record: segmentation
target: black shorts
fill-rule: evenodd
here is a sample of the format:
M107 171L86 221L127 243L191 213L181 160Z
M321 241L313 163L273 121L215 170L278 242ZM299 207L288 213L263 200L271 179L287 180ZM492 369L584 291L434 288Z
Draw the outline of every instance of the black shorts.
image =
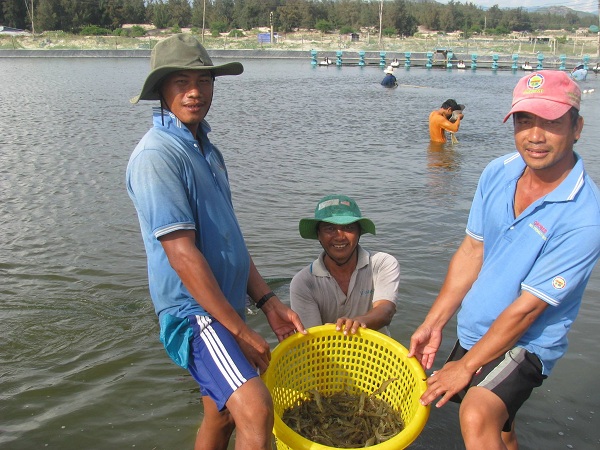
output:
M541 385L546 376L542 375L542 364L537 356L520 347L516 347L480 368L472 378L470 383L461 391L452 397L451 401L460 403L466 394L467 390L474 386L486 388L498 396L504 403L509 414L509 418L503 427L503 431L510 431L517 412L529 397L534 388ZM447 361L456 361L461 359L468 351L461 347L457 341Z

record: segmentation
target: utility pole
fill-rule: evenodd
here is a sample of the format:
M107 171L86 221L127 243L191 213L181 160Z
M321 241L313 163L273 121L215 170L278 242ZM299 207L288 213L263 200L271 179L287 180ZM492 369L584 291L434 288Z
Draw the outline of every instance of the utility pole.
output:
M379 10L379 46L381 50L382 44L382 25L383 5L383 0L381 0Z
M206 7L206 0L204 0L203 3L203 8L202 27L202 37L201 41L203 45L204 43L205 23Z
M32 35L35 35L34 18L34 9L33 0L31 0L30 5L29 5L27 0L24 0L26 8L29 14L30 18L32 31Z

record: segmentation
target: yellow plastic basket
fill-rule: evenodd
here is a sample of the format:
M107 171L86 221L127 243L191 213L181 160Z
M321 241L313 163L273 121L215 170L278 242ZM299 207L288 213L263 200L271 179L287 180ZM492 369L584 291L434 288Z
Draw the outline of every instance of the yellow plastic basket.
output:
M307 335L296 334L279 343L273 351L269 369L263 374L263 378L273 397L275 415L274 434L278 450L329 450L334 448L310 441L292 430L281 419L284 411L290 407L310 398L309 390L315 389L323 395L331 395L345 389L357 395L363 392L370 394L377 390L383 382L391 378L397 378L378 397L384 400L400 413L405 425L404 430L386 442L373 446L376 450L396 450L405 448L416 439L424 427L429 416L429 408L420 404L419 398L426 389L426 376L421 366L415 358L407 358L407 349L391 338L381 333L368 329L361 329L354 335L345 336L335 330L335 325L325 325L310 328Z

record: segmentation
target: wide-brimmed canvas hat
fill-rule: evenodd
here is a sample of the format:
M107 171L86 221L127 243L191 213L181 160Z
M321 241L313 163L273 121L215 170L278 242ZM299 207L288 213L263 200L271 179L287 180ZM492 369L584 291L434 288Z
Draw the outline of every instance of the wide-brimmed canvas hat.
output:
M329 195L321 199L315 209L315 213L314 218L304 218L299 221L299 229L301 237L305 239L317 239L317 227L319 222L325 222L340 225L345 225L358 222L361 228L361 234L367 233L376 234L375 225L370 219L363 217L359 208L354 200L344 195L334 195Z
M391 65L387 67L384 71L385 74L392 74L394 73L394 69Z
M151 71L145 81L140 94L129 101L136 104L139 100L160 100L158 88L161 81L168 75L174 72L185 70L209 70L214 76L231 75L240 75L243 71L243 65L238 62L232 62L220 65L214 65L206 50L196 38L189 34L176 34L156 44L151 53Z

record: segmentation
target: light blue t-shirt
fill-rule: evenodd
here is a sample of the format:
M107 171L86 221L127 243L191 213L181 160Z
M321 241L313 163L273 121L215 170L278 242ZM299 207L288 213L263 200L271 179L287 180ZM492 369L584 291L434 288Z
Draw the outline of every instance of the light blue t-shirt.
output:
M221 153L208 139L209 125L205 122L201 123L200 140L196 140L188 129L171 113L166 110L161 118L161 108L153 108L153 126L140 141L130 158L126 174L127 189L137 211L147 257L150 293L157 314L161 317L166 314L182 318L192 315L208 315L189 293L170 264L159 240L161 236L179 230L196 230L196 245L207 261L224 295L241 317L245 318L245 305L250 259L232 204L227 172Z
M583 162L576 153L576 164L569 174L557 188L528 207L518 218L514 218L514 198L517 182L526 167L518 152L492 161L482 173L472 204L466 231L470 236L484 243L484 256L483 265L477 279L463 301L458 317L458 337L463 348L469 349L483 336L500 313L516 300L522 290L528 291L550 305L522 336L516 345L524 348L538 356L542 362L544 375L548 375L559 358L563 356L567 348L567 334L579 310L583 293L600 253L600 191L584 170Z

